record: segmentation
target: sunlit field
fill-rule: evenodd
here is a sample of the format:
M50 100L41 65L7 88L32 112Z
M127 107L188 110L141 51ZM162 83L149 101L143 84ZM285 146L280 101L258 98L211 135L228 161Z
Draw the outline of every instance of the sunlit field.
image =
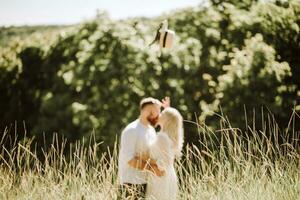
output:
M203 0L153 1L107 1L89 1L75 0L63 3L56 1L8 1L0 1L0 200L90 200L115 200L119 197L118 156L121 131L141 114L140 102L147 97L162 99L170 96L170 105L178 110L184 119L185 141L182 156L175 161L179 189L178 200L300 200L300 0ZM123 13L130 18L115 18L113 13ZM111 10L105 10L104 4L110 5ZM42 23L42 18L54 17ZM88 17L80 16L86 12ZM63 23L64 15L68 20Z
M300 198L300 176L299 133L293 131L293 124L298 117L297 113L293 113L290 122L285 130L280 130L272 117L268 117L264 123L261 130L257 130L255 126L249 124L248 129L244 132L237 128L233 128L226 119L220 119L221 130L212 131L203 124L195 124L198 129L200 141L198 147L187 145L180 161L176 163L180 187L180 199L274 199L295 200ZM67 155L62 154L68 150L64 148L65 141L58 143L58 137L54 137L51 148L43 152L42 159L38 159L30 140L14 143L14 147L10 152L2 147L0 157L0 199L116 199L118 191L117 166L117 141L113 150L100 155L97 150L102 143L96 144L91 136L88 146L84 140L70 145ZM7 129L6 133L1 142L9 140L10 136Z

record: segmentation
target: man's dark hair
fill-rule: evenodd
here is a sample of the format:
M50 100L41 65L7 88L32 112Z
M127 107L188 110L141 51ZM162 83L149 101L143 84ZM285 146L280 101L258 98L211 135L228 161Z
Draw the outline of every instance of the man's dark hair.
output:
M145 98L141 100L140 105L140 110L142 110L144 108L148 105L152 105L154 104L161 105L161 102L158 100L154 98L150 97L146 98Z

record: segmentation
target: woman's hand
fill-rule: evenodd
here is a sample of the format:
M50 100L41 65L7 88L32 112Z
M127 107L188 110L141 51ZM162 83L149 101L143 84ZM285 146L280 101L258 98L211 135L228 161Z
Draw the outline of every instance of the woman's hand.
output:
M162 99L162 106L164 109L168 107L170 107L170 97L164 97L166 98Z

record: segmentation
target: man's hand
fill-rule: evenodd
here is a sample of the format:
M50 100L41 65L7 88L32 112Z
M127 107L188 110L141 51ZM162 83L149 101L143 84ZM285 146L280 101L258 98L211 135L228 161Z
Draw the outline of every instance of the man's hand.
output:
M129 161L128 160L128 164L132 167L137 169L142 170L146 167L147 163L146 161L142 160L139 156L135 156L134 158Z
M170 107L170 97L164 97L166 98L162 99L162 106L164 109L168 107Z
M149 170L156 175L156 176L161 177L165 175L165 171L164 170L160 170L157 165L158 164L152 164L151 163L150 168Z
M150 158L146 156L142 156L142 159L140 156L136 156L128 162L129 165L134 168L141 170L145 170L149 171L153 173L157 176L160 177L165 175L165 171L159 169L157 165L155 160L151 159ZM145 160L143 159L148 158Z

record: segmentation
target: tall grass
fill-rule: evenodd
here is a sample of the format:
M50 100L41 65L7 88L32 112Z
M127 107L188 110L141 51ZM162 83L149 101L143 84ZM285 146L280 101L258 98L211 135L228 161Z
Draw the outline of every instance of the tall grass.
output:
M240 129L231 127L229 121L222 117L220 121L220 130L212 130L203 124L191 122L199 129L200 145L187 145L182 159L176 163L180 188L180 199L300 199L300 156L299 133L293 129L298 113L293 112L290 122L285 130L280 130L274 119L270 115L262 124L261 129L257 130L254 123L243 131ZM69 146L68 152L65 148L66 141L62 141L55 136L50 147L43 151L42 157L32 146L32 140L26 140L19 142L13 141L13 147L9 150L2 147L0 157L0 199L116 199L118 191L117 166L117 141L113 151L108 151L102 154L98 153L99 146L103 144L90 140L89 145L83 145L85 141L79 141ZM0 144L10 135L6 130Z

